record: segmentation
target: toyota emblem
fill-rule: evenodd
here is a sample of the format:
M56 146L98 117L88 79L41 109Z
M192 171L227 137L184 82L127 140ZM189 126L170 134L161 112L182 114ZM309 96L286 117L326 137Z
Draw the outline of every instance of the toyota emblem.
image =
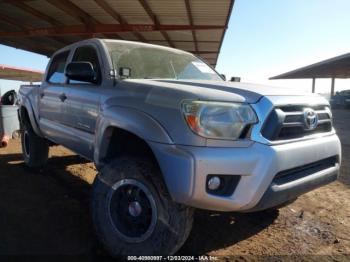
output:
M306 129L311 130L315 129L317 127L318 123L318 116L316 112L313 109L309 108L305 108L304 111L304 122Z

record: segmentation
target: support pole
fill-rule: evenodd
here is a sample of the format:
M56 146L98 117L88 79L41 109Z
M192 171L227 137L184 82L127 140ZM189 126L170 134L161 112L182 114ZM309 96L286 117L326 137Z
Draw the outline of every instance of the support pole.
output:
M329 95L334 96L335 83L335 79L333 76L331 84L331 94Z
M316 80L314 77L312 80L312 93L315 93L315 84Z

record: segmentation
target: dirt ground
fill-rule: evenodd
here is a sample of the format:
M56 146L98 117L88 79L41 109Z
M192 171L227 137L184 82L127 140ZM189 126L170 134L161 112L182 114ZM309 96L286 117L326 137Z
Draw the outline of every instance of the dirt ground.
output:
M341 176L338 181L302 196L294 203L277 211L252 214L216 213L201 211L196 212L194 225L190 236L178 255L200 255L205 254L242 260L246 260L278 255L280 259L287 255L308 255L313 260L332 259L345 261L350 259L350 115L350 111L338 110L334 112L335 126L342 140L343 156ZM92 164L60 146L49 149L51 157L45 169L37 173L31 171L24 166L21 156L20 140L12 140L7 149L0 149L0 256L9 255L61 255L94 257L102 255L107 256L94 235L89 214L89 198L90 190L96 171Z

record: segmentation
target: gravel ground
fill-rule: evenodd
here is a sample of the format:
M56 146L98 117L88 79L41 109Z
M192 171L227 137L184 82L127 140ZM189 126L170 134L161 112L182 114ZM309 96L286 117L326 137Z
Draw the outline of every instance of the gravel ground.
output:
M196 212L194 225L190 237L178 254L183 255L209 255L218 256L222 259L253 260L294 260L301 255L309 260L318 261L329 260L350 261L350 135L350 111L336 110L334 114L335 118L335 126L342 140L343 156L341 175L338 181L304 195L292 204L277 211L261 212L253 214L220 213L201 211ZM89 214L89 197L91 185L96 173L94 165L58 145L50 149L51 157L46 167L39 172L33 172L25 167L22 160L19 140L12 140L8 147L0 150L0 255L49 255L61 255L95 257L100 255L107 256L98 243L94 235Z

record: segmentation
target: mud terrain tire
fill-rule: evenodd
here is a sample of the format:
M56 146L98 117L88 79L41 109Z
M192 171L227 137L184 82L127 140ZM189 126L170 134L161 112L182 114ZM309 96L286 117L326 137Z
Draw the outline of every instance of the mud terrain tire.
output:
M193 209L173 202L170 197L161 178L159 168L147 160L138 158L126 157L122 157L112 161L103 168L95 179L93 186L92 198L91 205L92 213L96 234L108 252L115 256L136 255L168 255L173 254L183 245L189 234L192 226L193 216Z
M49 141L44 138L38 136L33 130L29 123L23 123L21 130L21 138L22 150L24 161L27 166L31 168L39 168L43 167L46 163L48 159L49 147Z

